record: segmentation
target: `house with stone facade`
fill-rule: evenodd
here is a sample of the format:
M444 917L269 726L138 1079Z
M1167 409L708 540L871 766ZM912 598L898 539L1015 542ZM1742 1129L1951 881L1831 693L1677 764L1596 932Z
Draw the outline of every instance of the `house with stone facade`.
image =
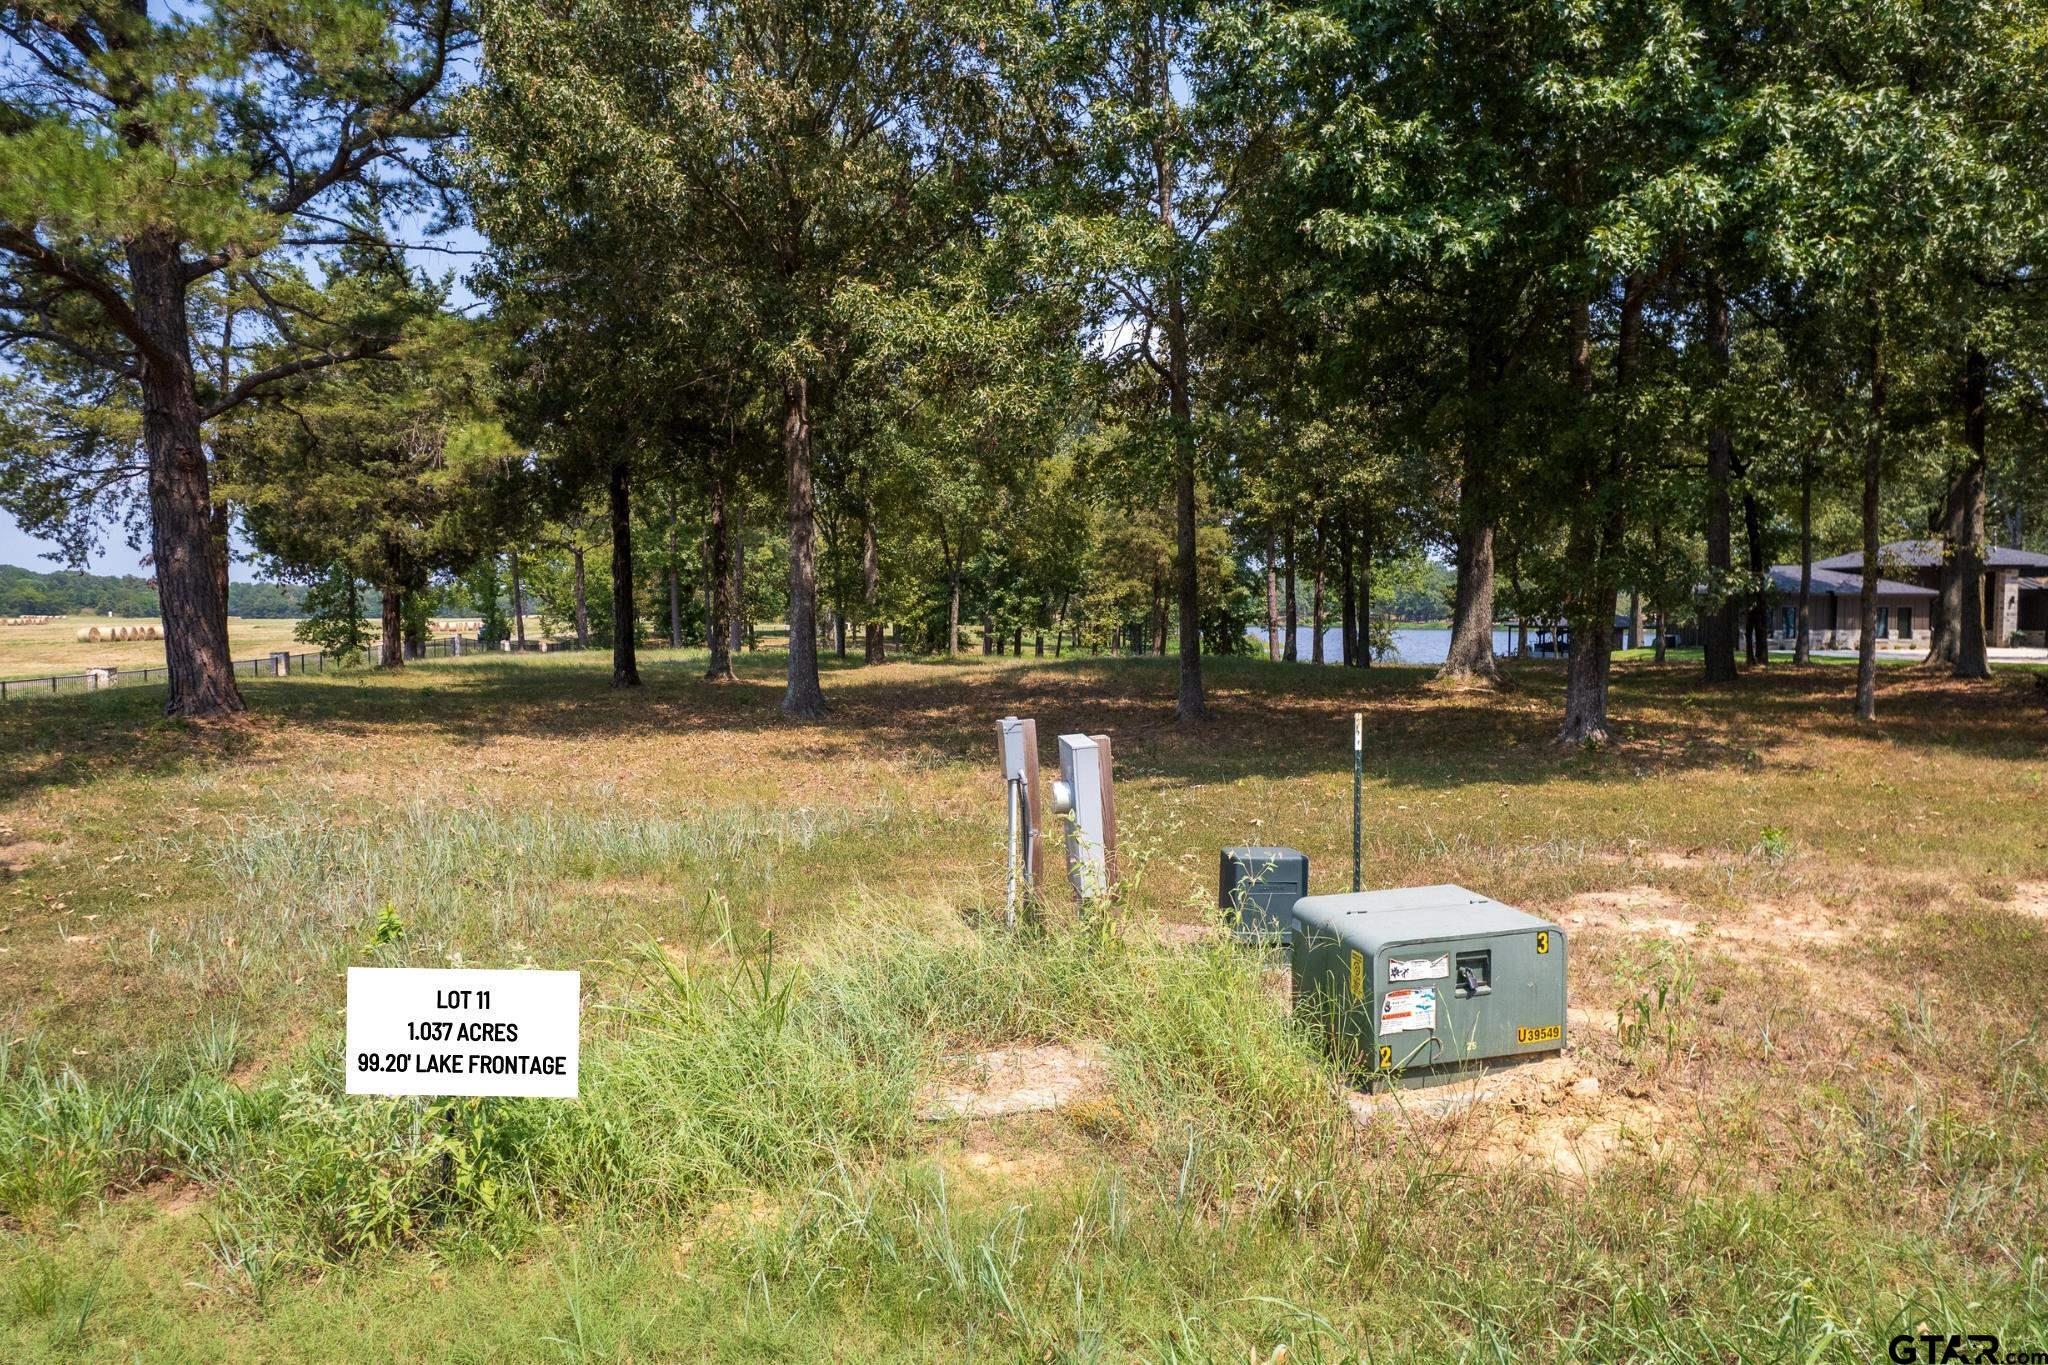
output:
M1860 612L1861 570L1847 571L1816 563L1812 569L1809 593L1809 645L1815 649L1853 649L1861 646ZM1880 577L1876 587L1876 628L1878 649L1925 650L1929 644L1932 607L1938 591L1917 583ZM1800 565L1783 563L1768 569L1775 596L1770 610L1771 648L1790 651L1796 642Z
M1990 546L1985 555L1983 609L1987 644L1992 648L2040 646L2048 643L2048 555L2005 546ZM1930 607L1937 593L1946 547L1938 540L1890 542L1879 549L1880 607L1893 606L1891 640L1898 642L1896 610L1902 606L1910 612L1914 605L1901 594L1885 592L1888 583L1925 589ZM1850 632L1848 648L1855 643L1855 595L1860 589L1863 555L1858 551L1814 562L1816 581L1822 572L1843 574L1856 583L1840 619ZM1929 620L1915 611L1910 618L1924 649ZM1825 621L1817 599L1810 626L1817 633L1824 629ZM1798 566L1791 566L1789 597L1796 602ZM1783 609L1774 612L1774 631L1783 624ZM1881 620L1880 641L1886 638ZM1780 582L1781 596L1788 591Z

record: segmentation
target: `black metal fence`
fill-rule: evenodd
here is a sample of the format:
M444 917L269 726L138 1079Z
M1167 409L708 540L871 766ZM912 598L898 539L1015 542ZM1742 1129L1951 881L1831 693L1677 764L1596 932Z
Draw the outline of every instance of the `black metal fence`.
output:
M138 668L112 668L48 677L0 680L0 702L32 698L167 683L168 669L160 665ZM480 644L472 637L456 636L433 637L418 649L408 649L407 660L454 657L487 656L506 651L534 653L570 652L585 648L573 640L530 636L522 642L506 641L494 646ZM231 668L238 677L259 678L325 672L341 666L342 656L317 652L282 652L283 666L279 667L279 654L231 661ZM354 652L360 664L374 667L380 660L381 640ZM787 627L771 627L757 630L759 640L787 639ZM652 638L643 642L643 647L653 649L668 648L667 640ZM889 641L890 653L900 652L900 641Z
M94 669L83 673L34 678L0 680L0 702L39 697L168 683L168 669L162 665L137 668ZM254 679L325 672L341 666L341 657L318 651L300 652L279 651L275 654L231 661L232 672L239 677ZM407 659L454 657L459 652L484 652L474 641L455 636L430 639L422 648L407 651ZM361 663L373 666L379 661L380 643L359 651ZM571 645L550 648L575 648Z

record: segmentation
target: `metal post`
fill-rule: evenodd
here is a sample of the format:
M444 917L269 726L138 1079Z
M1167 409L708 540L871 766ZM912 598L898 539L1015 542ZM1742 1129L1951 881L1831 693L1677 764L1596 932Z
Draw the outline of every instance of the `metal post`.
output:
M1023 804L1022 779L1012 778L1007 782L1008 844L1008 873L1005 922L1007 928L1015 929L1017 921L1022 875L1021 838Z
M1362 890L1362 713L1354 712L1354 783L1352 892L1357 893Z

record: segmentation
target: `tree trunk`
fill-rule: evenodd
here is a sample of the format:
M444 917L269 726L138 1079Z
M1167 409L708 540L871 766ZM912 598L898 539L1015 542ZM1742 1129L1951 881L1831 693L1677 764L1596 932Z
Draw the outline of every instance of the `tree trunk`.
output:
M1326 518L1319 515L1314 528L1313 543L1313 579L1311 595L1312 662L1317 665L1325 664L1324 621L1323 603L1326 563Z
M579 648L589 648L589 624L586 588L586 550L579 545L572 548L574 601L574 622L576 637Z
M1521 547L1513 544L1506 556L1506 569L1510 583L1510 589L1515 608L1514 654L1518 660L1525 661L1531 657L1529 611L1519 572Z
M1631 587L1627 648L1631 650L1640 649L1644 627L1644 611L1640 588Z
M1166 655L1169 637L1169 616L1165 583L1155 579L1153 591L1154 652L1163 659Z
M1502 365L1489 304L1475 293L1468 320L1465 433L1457 515L1456 572L1451 639L1438 678L1494 680L1498 677L1493 651L1494 547L1493 469L1498 438L1497 392Z
M961 558L951 552L943 533L939 535L938 547L946 559L946 657L957 660L961 655Z
M1284 587L1285 617L1285 637L1283 643L1283 660L1290 663L1298 662L1299 656L1297 636L1298 626L1297 588L1298 566L1296 555L1295 524L1294 514L1290 512L1286 523L1285 536L1286 579Z
M1749 663L1761 667L1768 665L1768 609L1764 586L1766 582L1766 557L1761 509L1752 488L1745 483L1743 495L1745 536L1748 558L1749 580L1746 590L1746 654Z
M671 494L668 544L668 581L669 637L671 650L679 650L682 645L682 635L680 611L680 577L677 542L677 517L674 502L674 493L672 487Z
M1855 710L1858 720L1875 722L1876 664L1876 599L1879 565L1879 492L1888 379L1885 370L1884 342L1881 312L1874 315L1869 343L1870 393L1870 422L1866 440L1862 474L1862 537L1863 561L1859 600L1860 635Z
M1612 649L1611 610L1606 620L1587 619L1569 624L1572 632L1567 659L1565 716L1558 740L1566 744L1599 744L1610 738L1607 711Z
M1966 351L1963 395L1965 440L1971 452L1959 491L1960 537L1955 549L1956 574L1961 586L1960 632L1954 674L1958 678L1985 679L1990 678L1984 590L1987 396L1989 378L1987 357L1973 345Z
M1269 530L1265 546L1265 598L1269 661L1277 661L1280 656L1278 605L1277 539Z
M751 627L745 595L745 552L743 518L743 498L731 497L729 492L730 551L732 580L730 598L729 650L735 656L748 646L751 636Z
M1356 667L1357 627L1357 610L1354 536L1347 516L1339 519L1338 526L1340 570L1340 647L1342 666Z
M1956 664L1961 652L1960 639L1965 602L1959 562L1963 537L1963 485L1967 477L1967 462L1951 465L1938 515L1930 528L1943 553L1937 572L1937 594L1930 604L1928 653L1924 662ZM1961 382L1957 386L1958 407L1964 405Z
M1733 471L1732 434L1718 415L1707 433L1708 502L1706 520L1706 559L1710 599L1699 619L1706 681L1713 683L1732 682L1737 676L1735 658L1735 603L1728 593L1732 564L1730 485ZM1718 277L1709 276L1706 293L1706 341L1714 372L1717 404L1725 401L1725 384L1731 351L1729 307Z
M1806 664L1811 662L1811 598L1813 549L1812 536L1812 489L1814 474L1813 460L1808 456L1802 456L1800 502L1800 577L1796 607L1794 664Z
M949 596L948 601L948 631L947 654L949 658L956 658L959 653L961 597L961 571L957 560L948 559Z
M1497 675L1492 648L1492 606L1494 587L1493 526L1475 522L1462 528L1457 543L1456 577L1451 638L1444 665L1439 669L1439 677L1494 679Z
M878 538L871 504L864 496L861 507L864 638L864 663L879 664L887 661L884 627L880 619L880 567Z
M1368 668L1373 664L1372 597L1372 584L1375 541L1372 515L1368 513L1365 518L1359 549L1359 574L1360 580L1358 613L1359 635L1356 645L1358 666Z
M1588 464L1588 478L1582 490L1582 512L1573 519L1572 538L1584 541L1578 548L1581 558L1567 605L1573 608L1566 685L1565 715L1559 741L1569 744L1603 743L1610 737L1608 706L1611 686L1615 606L1619 593L1619 567L1627 526L1627 451L1632 440L1626 417L1637 373L1643 330L1643 315L1653 280L1639 271L1625 277L1616 334L1614 384L1620 418L1599 428L1605 444L1604 459ZM1590 401L1592 390L1590 302L1581 300L1572 318L1570 366L1580 400ZM1640 633L1640 595L1632 595L1630 629Z
M715 452L707 462L709 515L707 546L709 597L707 605L707 637L709 652L706 679L716 682L733 682L732 654L737 645L734 604L735 578L732 566L732 531L728 514L727 468L723 459Z
M786 382L783 442L786 463L790 560L788 685L781 707L783 714L796 719L817 719L825 714L825 703L819 682L817 658L815 521L811 464L811 438L807 379L799 376Z
M1567 659L1564 718L1558 738L1564 744L1598 744L1608 740L1607 704L1614 595L1603 582L1612 556L1603 542L1606 529L1601 502L1612 503L1620 494L1613 480L1600 477L1612 470L1611 458L1596 470L1589 449L1578 450L1581 465L1567 537L1566 559L1568 574L1564 606L1570 637ZM1592 390L1589 300L1575 299L1569 318L1567 357L1572 391L1581 417L1589 415ZM1633 287L1625 286L1621 333L1625 339L1617 347L1617 368L1634 348L1633 329L1639 327L1639 301L1632 316ZM1622 437L1619 431L1607 431L1610 456ZM1581 421L1581 429L1590 431L1590 422Z
M636 654L637 623L634 603L631 534L631 498L629 461L615 458L610 467L608 488L612 543L613 688L639 687Z
M395 587L382 587L380 591L381 601L381 623L378 667L385 669L400 669L404 659L403 634L403 593Z
M1192 419L1189 331L1186 294L1177 255L1170 255L1160 291L1164 295L1169 417L1172 424L1176 513L1176 571L1179 641L1179 671L1176 722L1185 726L1201 720L1206 712L1201 663L1199 579L1197 559L1197 527L1196 445ZM1177 168L1160 138L1153 141L1155 203L1158 220L1169 240L1177 238ZM1162 69L1159 96L1170 100Z
M1183 431L1179 468L1176 473L1177 537L1176 564L1178 594L1179 674L1176 719L1179 724L1192 724L1206 715L1201 656L1199 581L1196 557L1196 483L1193 442L1185 394L1178 399L1176 421Z
M1668 634L1668 613L1660 606L1655 613L1656 635L1654 646L1654 662L1661 664L1666 663L1666 657Z
M215 533L215 515L192 371L184 273L177 242L148 232L129 242L127 256L135 314L151 343L138 362L151 522L151 552L162 617L168 681L166 715L211 718L241 713L246 708L234 679L227 632L225 545Z
M515 649L522 652L525 642L523 592L523 580L520 568L518 551L512 550L510 554L511 599Z

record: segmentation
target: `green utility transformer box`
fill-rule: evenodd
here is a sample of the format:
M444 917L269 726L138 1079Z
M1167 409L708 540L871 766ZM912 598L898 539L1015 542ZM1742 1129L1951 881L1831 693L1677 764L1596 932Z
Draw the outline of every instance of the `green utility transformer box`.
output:
M1450 1079L1463 1069L1494 1067L1558 1052L1566 1043L1566 938L1557 926L1459 886L1442 885L1302 898L1293 906L1292 975L1294 1009L1300 1017L1316 1020L1336 1057L1358 1076L1423 1084Z

